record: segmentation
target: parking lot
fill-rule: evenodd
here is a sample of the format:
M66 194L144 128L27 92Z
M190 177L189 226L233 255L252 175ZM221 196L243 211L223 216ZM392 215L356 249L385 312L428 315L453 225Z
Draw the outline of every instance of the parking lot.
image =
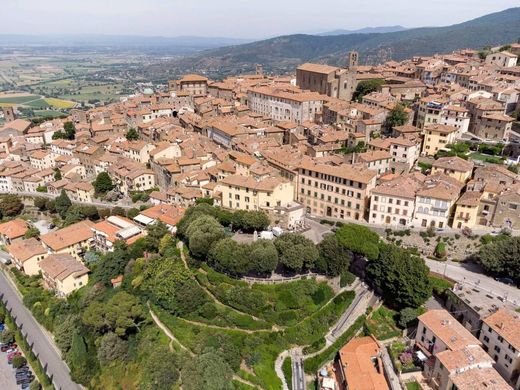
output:
M17 387L15 378L14 371L11 366L7 362L6 353L0 353L0 386L2 390L16 390L20 389L20 386Z

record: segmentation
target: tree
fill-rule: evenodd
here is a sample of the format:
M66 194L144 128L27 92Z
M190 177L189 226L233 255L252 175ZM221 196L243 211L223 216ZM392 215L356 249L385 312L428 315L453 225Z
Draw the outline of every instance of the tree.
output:
M75 127L73 123L69 121L64 123L64 131L65 139L70 140L74 140L75 138L76 131Z
M35 198L34 199L34 206L38 208L40 211L44 211L46 209L47 199L43 197L37 197Z
M1 334L0 337L0 341L5 344L11 343L14 342L15 338L15 332L9 329L4 329Z
M1 198L0 203L0 211L3 216L8 217L16 216L20 214L24 207L23 203L19 196L11 194L7 194Z
M30 227L25 233L24 235L24 239L29 239L35 237L33 238L39 237L40 233L40 231L35 227Z
M371 260L367 266L366 271L367 276L375 287L383 293L384 298L387 303L398 309L409 307L416 308L420 306L426 302L432 294L432 286L429 277L429 270L422 258L411 254L408 250L398 247L392 244L380 244L379 257L375 260Z
M117 336L115 333L109 332L104 335L98 340L97 357L99 361L102 365L106 365L110 363L115 360L122 361L126 360L128 353L128 342Z
M210 251L209 256L209 262L213 267L222 272L231 274L237 276L242 276L248 273L249 271L248 246L240 244L231 238L226 238L217 242Z
M288 233L283 233L274 243L279 255L280 263L284 265L289 270L295 272L299 272L305 269L312 269L319 256L318 250L312 241L300 234Z
M404 329L408 327L418 316L418 310L415 308L406 307L399 312L399 316L398 325L402 328Z
M190 390L200 389L211 390L230 390L234 389L232 382L233 371L221 356L216 352L209 350L209 351L188 361L183 370L182 381L183 379L183 388Z
M173 314L180 316L197 312L209 300L195 280L191 270L185 268L180 259L171 257L165 258L158 257L142 263L143 267L142 274L136 277L131 284L136 285L145 295L150 297L151 301Z
M97 301L92 302L83 313L82 320L85 325L91 326L100 333L114 332L117 336L122 337L137 329L139 324L145 317L145 312L138 298L123 291L116 294L105 303Z
M501 239L492 241L491 243L482 246L478 255L479 260L485 271L494 275L504 275L510 277L518 283L520 282L520 237L504 237Z
M45 207L50 213L54 213L56 212L56 208L55 205L56 201L53 199L48 199L45 205Z
M125 211L122 207L118 206L115 206L111 211L111 215L115 216L119 216L124 217L126 216L126 212Z
M136 130L135 128L131 128L127 131L126 135L126 139L129 141L134 141L139 139L139 135Z
M151 389L171 389L177 382L179 378L179 364L176 356L172 353L164 346L160 346L154 350L154 351L145 362L145 376L151 384ZM188 389L184 383L183 384L184 388Z
M156 251L159 249L159 245L162 238L167 235L172 235L165 223L159 220L158 219L155 223L148 225L146 229L147 231L147 237L146 237L148 244L151 248Z
M140 210L136 208L132 208L127 211L127 217L131 219L135 218L136 216L140 214Z
M320 271L332 276L337 276L348 270L351 261L352 253L340 244L337 236L333 234L330 234L325 236L321 243L319 245L318 243L319 259L318 263L323 267Z
M190 251L195 257L202 258L206 257L214 244L225 237L224 229L214 217L203 215L192 222L187 229L186 234L189 240L188 244Z
M117 240L114 246L114 251L106 253L95 269L93 275L94 280L103 283L106 287L111 286L111 279L112 279L122 274L130 258L126 244L122 241Z
M61 217L61 218L65 219L67 215L67 211L68 211L72 204L72 203L70 199L66 193L64 189L62 189L60 194L55 200L55 207L56 211Z
M95 192L96 194L100 194L103 195L110 191L114 189L114 185L111 178L107 172L100 172L92 184L94 186Z
M82 384L87 385L97 369L97 360L93 354L89 353L89 349L83 337L76 331L73 336L70 350L67 356L67 362L71 370L71 378L75 381Z
M63 225L66 227L81 221L85 219L85 217L82 212L80 207L76 206L72 206L67 210Z
M54 329L54 339L57 345L60 349L63 355L66 355L70 349L72 344L72 339L76 329L80 326L80 320L78 315L72 314L66 316L60 321L59 321Z
M435 256L440 259L442 259L446 257L447 255L446 247L445 243L441 241L437 244L434 253L435 251Z
M403 105L399 103L391 110L390 111L388 116L386 120L388 128L392 128L406 124L408 120L408 114L407 114Z
M55 172L54 175L54 180L57 181L62 180L62 176L61 171L57 168L55 168L54 171Z
M12 364L13 368L20 368L26 365L27 363L27 361L25 357L24 356L20 356L16 355L18 356L14 356L12 360Z
M41 385L37 379L35 379L30 383L29 390L41 390Z
M377 259L379 254L379 236L368 228L364 226L353 224L347 224L340 227L336 233L337 240L343 247L353 252L364 256L371 260Z
M273 242L268 240L257 240L249 246L247 255L250 265L250 271L263 275L270 275L277 267L279 259L277 250Z
M385 80L381 79L373 79L371 80L364 80L359 82L354 93L353 100L361 101L364 96L373 92L377 91L379 87L385 83Z
M267 214L262 211L253 211L239 210L234 213L232 217L232 221L234 229L241 229L247 232L259 231L263 230L268 226L270 222Z

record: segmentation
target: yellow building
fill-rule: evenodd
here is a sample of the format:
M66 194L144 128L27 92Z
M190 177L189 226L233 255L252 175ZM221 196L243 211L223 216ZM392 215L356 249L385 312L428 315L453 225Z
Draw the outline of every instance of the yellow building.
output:
M48 288L55 291L56 295L64 298L74 291L84 286L88 283L88 273L91 271L73 257L67 254L53 254L40 261L40 266L43 278Z
M456 139L457 129L456 127L445 125L435 124L425 126L423 134L424 134L424 138L422 151L422 155L433 156L441 149L445 148L447 144L454 143Z
M234 175L230 175L220 181L215 190L222 193L222 206L234 210L271 210L276 207L284 207L288 205L293 201L294 189L292 183L281 179L272 177L259 180L246 176Z
M7 250L12 258L13 264L21 271L30 276L39 274L40 270L39 263L47 255L47 251L39 241L34 238L29 238L31 239L18 241L12 244L7 246Z
M473 162L465 160L457 156L452 157L443 157L436 160L432 165L432 175L439 174L443 174L453 178L463 183L467 182L472 176L474 166Z
M464 193L456 203L455 213L453 223L453 228L460 229L468 228L473 229L477 225L478 221L478 216L480 201L482 197L482 193L475 191L469 191Z
M68 254L81 261L83 253L88 250L92 246L94 235L92 228L95 224L87 220L69 226L54 232L51 232L41 236L40 238L49 254Z

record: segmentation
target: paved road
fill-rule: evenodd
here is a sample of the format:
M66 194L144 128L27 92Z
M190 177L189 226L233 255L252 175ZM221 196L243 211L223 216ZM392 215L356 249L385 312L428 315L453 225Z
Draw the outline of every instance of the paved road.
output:
M293 350L292 357L291 355L292 361L292 390L306 390L306 385L305 374L303 364L303 359L301 353L301 351Z
M59 353L53 343L37 322L23 304L20 297L14 287L4 274L3 271L0 271L0 296L9 309L18 326L26 337L29 345L33 345L33 351L39 359L54 385L57 390L80 390L81 386L75 383L71 380L69 370L67 366L61 358Z
M517 305L520 305L520 289L505 284L497 281L492 278L481 273L481 269L478 265L469 263L457 263L448 261L446 262L440 262L428 259L425 259L426 263L431 271L448 277L458 282L478 286L479 288L498 296L505 298L509 301Z

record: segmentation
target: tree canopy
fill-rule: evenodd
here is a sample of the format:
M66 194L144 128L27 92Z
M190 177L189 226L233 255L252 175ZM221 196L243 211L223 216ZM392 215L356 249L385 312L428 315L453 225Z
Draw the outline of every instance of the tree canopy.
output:
M94 187L96 194L105 194L110 191L114 188L114 185L111 178L107 172L100 172L92 184Z
M64 219L66 218L67 214L68 211L72 204L71 200L70 199L66 193L64 189L62 189L60 194L55 200L55 208L57 213Z
M317 270L332 276L338 276L343 272L348 270L351 261L352 255L350 251L340 244L338 237L334 234L330 234L325 236L321 243L318 244L319 258L317 264Z
M279 255L280 263L286 267L289 271L298 272L302 271L304 269L312 269L319 255L317 248L312 241L300 234L288 233L283 233L274 243Z
M360 254L366 257L370 260L374 260L378 258L379 252L379 236L375 232L364 226L353 224L348 224L341 226L336 233L337 238L340 244L345 248L355 253Z
M225 237L224 229L215 218L207 215L203 215L191 222L186 232L189 241L188 245L191 253L196 257L201 258L205 258L208 254L214 244Z
M432 286L429 277L429 270L422 258L412 255L408 250L398 247L392 244L380 244L379 255L377 259L370 261L366 269L367 277L371 280L375 287L383 293L386 302L396 308L400 309L408 307L411 308L417 308L426 302L432 293Z
M126 139L129 141L134 141L139 139L139 135L136 130L135 128L131 128L127 131L126 135Z
M10 217L15 216L20 214L24 207L22 201L19 196L12 194L7 194L0 199L0 211L3 216Z
M230 367L221 356L216 352L211 350L192 359L186 364L185 369L186 373L182 375L183 383L183 387L189 390L193 389L220 390L233 390L234 388L232 381L233 372Z
M408 115L405 110L405 108L402 104L398 103L392 110L391 109L386 120L387 122L387 127L392 128L406 124L408 120Z
M379 87L385 83L385 80L381 79L374 79L370 80L364 80L359 82L353 95L353 99L361 102L362 98L366 95L371 93L377 91Z
M480 262L486 271L494 275L502 275L510 277L518 283L520 282L520 237L504 237L503 239L495 240L488 244L481 247L478 256Z

